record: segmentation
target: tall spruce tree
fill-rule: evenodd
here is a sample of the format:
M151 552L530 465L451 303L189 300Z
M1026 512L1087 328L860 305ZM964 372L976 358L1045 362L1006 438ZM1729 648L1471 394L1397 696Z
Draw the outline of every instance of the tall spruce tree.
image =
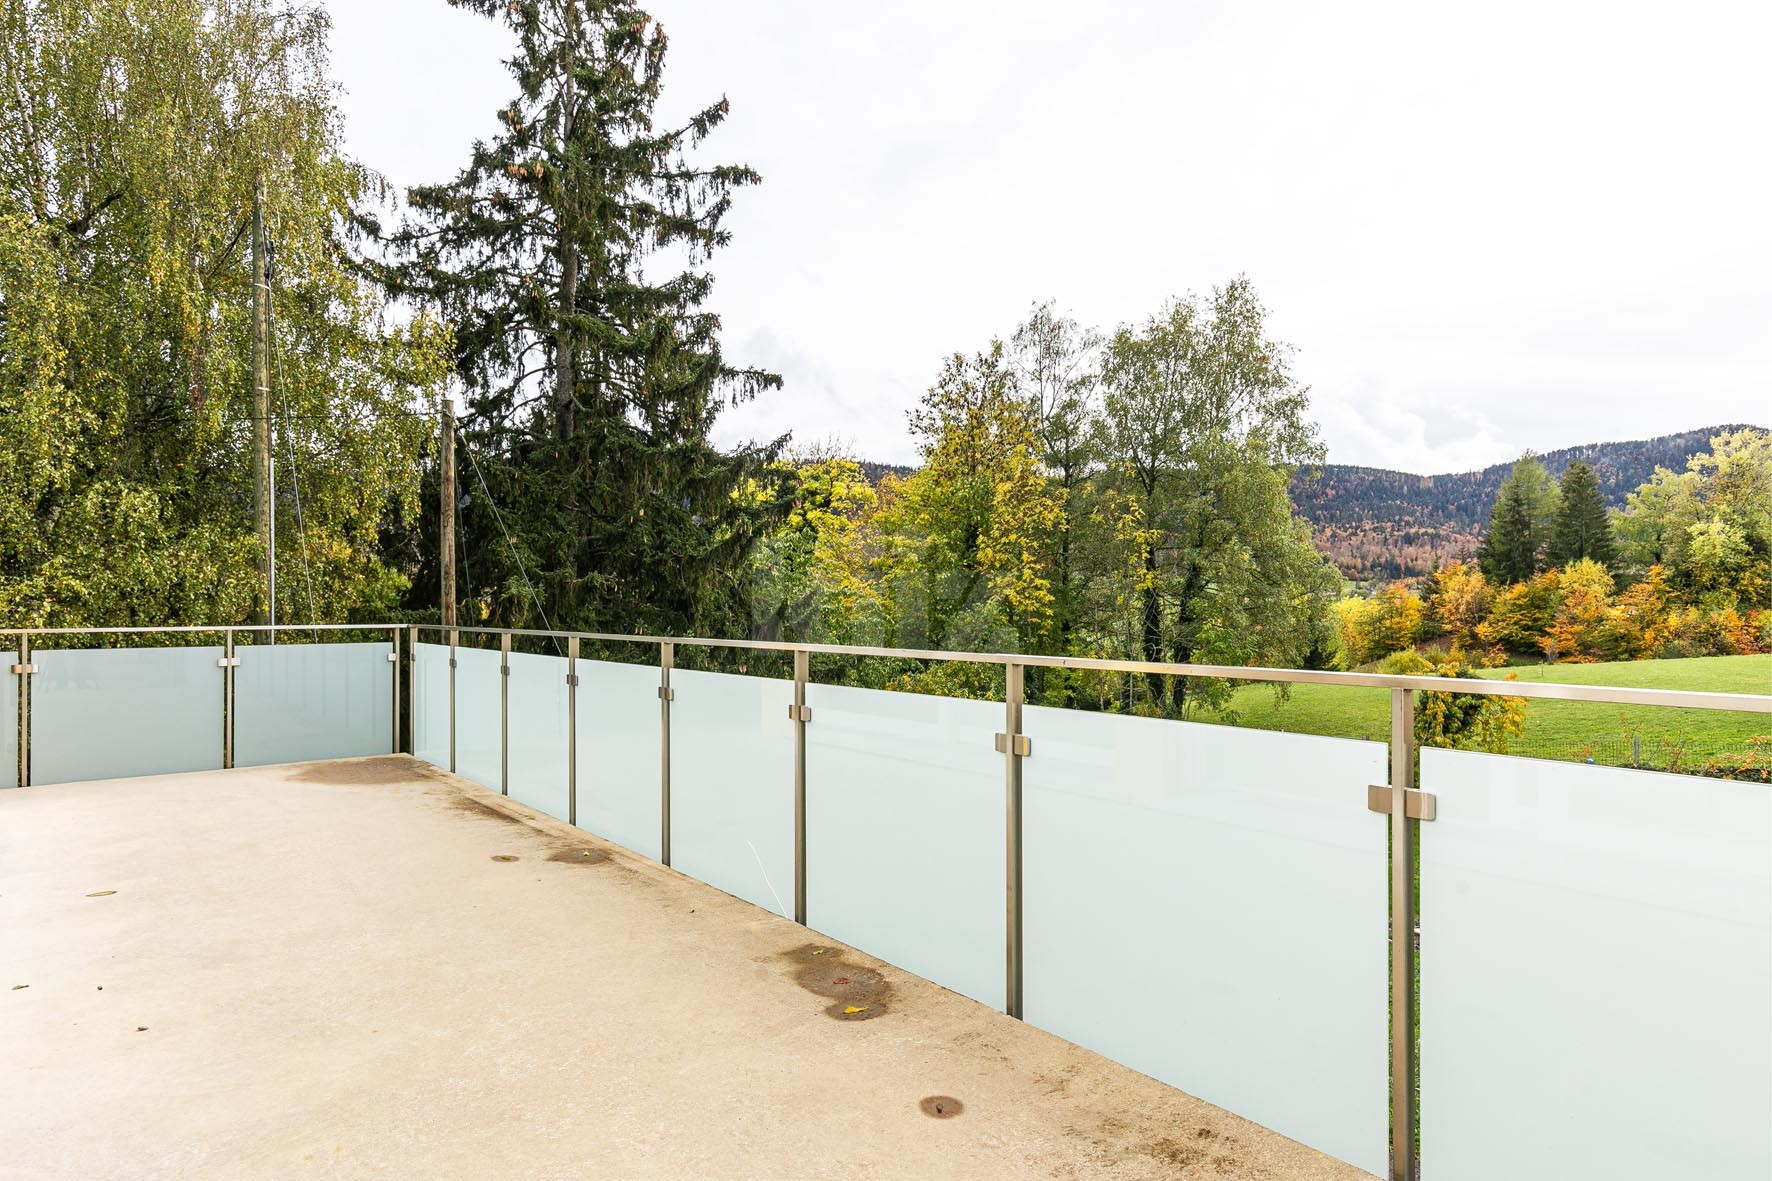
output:
M477 145L456 180L410 191L413 216L389 238L388 281L395 292L437 305L455 328L455 372L467 392L463 593L481 600L493 621L619 631L735 630L743 626L740 571L777 497L734 495L749 479L761 479L780 442L722 452L709 444L710 423L725 406L781 384L773 373L730 365L721 354L718 317L703 307L711 290L708 258L730 238L723 224L735 190L761 180L748 166L700 164L689 156L729 113L724 97L666 130L653 126L668 43L664 33L632 0L449 0L511 27L519 47L509 63L518 95L500 112L501 134Z
M1591 467L1579 460L1573 460L1562 476L1560 502L1549 554L1554 565L1564 565L1588 558L1609 567L1616 566L1617 548L1613 529L1596 476Z
M1477 556L1481 570L1492 582L1511 583L1526 580L1549 564L1560 498L1556 484L1535 454L1529 451L1516 462L1502 484Z

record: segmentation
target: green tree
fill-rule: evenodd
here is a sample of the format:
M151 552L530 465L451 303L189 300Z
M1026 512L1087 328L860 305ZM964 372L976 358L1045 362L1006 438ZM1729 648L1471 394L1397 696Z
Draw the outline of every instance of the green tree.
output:
M1502 483L1478 555L1479 566L1491 581L1503 584L1521 582L1547 567L1558 514L1559 498L1557 486L1536 456L1529 451L1517 461Z
M913 646L983 648L1039 648L1052 631L1054 602L1051 561L1052 543L1063 522L1062 491L1041 472L1038 441L1007 364L1000 341L971 358L955 353L909 418L924 463L899 489L896 502L882 514L892 535L888 556L898 643Z
M1619 521L1623 565L1636 577L1658 564L1664 567L1669 585L1686 596L1707 598L1717 607L1752 611L1772 607L1772 433L1744 429L1712 439L1712 451L1692 457L1682 474L1658 468L1653 478L1630 495Z
M1105 347L1099 441L1108 493L1100 510L1113 544L1131 627L1118 646L1148 660L1233 664L1302 662L1339 583L1310 541L1308 529L1293 517L1287 484L1296 465L1321 462L1322 450L1306 414L1308 395L1289 373L1287 348L1266 336L1265 312L1248 280L1239 278L1205 299L1180 299L1141 326L1120 328ZM1188 687L1179 679L1154 706L1178 714L1186 704ZM1204 687L1210 701L1223 687Z
M778 491L789 502L783 522L761 542L753 554L753 631L765 638L878 646L887 642L884 599L873 569L879 554L877 516L880 499L856 461L841 455L801 454L781 464L787 471Z
M508 25L518 47L509 64L517 89L495 138L479 144L456 180L411 191L412 217L387 239L391 262L384 273L393 290L441 310L456 331L455 372L469 395L464 435L479 467L470 474L465 579L493 620L618 631L734 631L746 627L745 559L783 502L779 496L744 494L751 484L781 478L768 464L780 443L721 451L709 444L710 425L722 408L780 384L779 376L725 360L716 315L705 307L713 281L706 264L731 236L725 225L735 191L761 180L751 167L702 163L690 157L729 114L723 97L669 128L654 126L667 49L666 36L632 0L456 0L457 4Z
M1549 551L1550 561L1557 566L1588 559L1610 568L1617 563L1617 548L1613 529L1597 479L1591 467L1578 459L1572 461L1564 473L1560 485L1559 505Z
M1076 537L1086 517L1087 480L1095 458L1095 425L1099 387L1100 334L1059 313L1053 300L1035 305L1026 320L1016 328L1010 342L1009 361L1037 441L1041 465L1058 486L1064 512L1056 535L1053 579L1054 609L1058 648L1069 652L1086 591L1076 557Z
M380 527L414 511L427 430L407 409L436 388L446 373L446 339L429 320L389 324L378 293L353 271L352 211L374 195L374 178L344 156L326 63L327 17L311 6L269 0L0 0L0 88L8 97L0 112L0 619L17 626L224 623L246 618L260 589L250 507L249 271L241 240L255 178L263 178L276 267L271 297L276 327L273 374L281 619L383 612L396 601L403 579L381 559Z

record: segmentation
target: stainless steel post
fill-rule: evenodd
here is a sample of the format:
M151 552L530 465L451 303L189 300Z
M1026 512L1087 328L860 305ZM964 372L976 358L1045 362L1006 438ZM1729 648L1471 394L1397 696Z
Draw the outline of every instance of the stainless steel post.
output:
M418 718L417 701L418 682L417 655L419 640L419 628L415 625L409 629L408 640L408 653L411 666L407 684L407 714L409 721L407 732L408 742L408 753L416 755L416 734Z
M30 639L29 635L21 635L18 650L18 663L13 670L18 678L18 745L17 787L23 788L29 785L30 767L30 702L33 667Z
M500 712L501 742L500 789L502 795L509 796L509 710L510 658L512 637L507 633L500 636L500 657L501 697Z
M393 668L392 690L390 703L392 716L392 737L390 753L398 753L402 750L401 699L401 639L402 631L398 626L391 628L391 661Z
M1021 735L1024 694L1024 665L1012 662L1006 665L1005 767L1006 787L1006 1012L1019 1020L1023 1015L1022 808L1022 760L1028 748Z
M576 668L580 651L580 639L572 636L568 641L567 659L568 667L567 679L568 699L567 771L568 787L568 823L576 827L577 780L576 775L576 693L578 682Z
M1390 1175L1392 1181L1416 1181L1415 1012L1415 911L1413 885L1415 860L1414 829L1406 812L1414 774L1414 698L1412 690L1394 688L1391 692L1390 778L1391 896L1391 1004L1391 1120Z
M449 768L452 774L457 771L456 734L456 691L458 632L451 629L449 636Z
M233 629L224 630L224 654L222 665L224 674L223 695L223 768L234 767L234 732L235 646Z
M809 653L802 648L794 651L794 683L792 716L794 730L794 918L801 926L807 923L806 743L809 714L806 699L809 676Z
M674 661L674 643L662 642L660 648L661 764L661 863L668 866L671 862L671 757L670 708L673 692L670 683L670 676Z

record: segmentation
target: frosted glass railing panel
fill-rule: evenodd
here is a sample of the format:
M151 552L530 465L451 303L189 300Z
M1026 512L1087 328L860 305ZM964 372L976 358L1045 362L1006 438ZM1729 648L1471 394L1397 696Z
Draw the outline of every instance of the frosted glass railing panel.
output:
M513 652L509 658L509 797L564 822L568 817L568 665L563 657Z
M39 670L31 685L31 783L40 784L213 769L222 767L224 700L223 647L202 647L34 651L32 658Z
M501 653L495 650L457 647L456 653L455 688L456 770L458 774L494 791L501 790Z
M994 750L994 735L1004 727L1004 706L996 703L814 684L807 687L812 720L806 730L808 924L815 929L991 1006L1001 1008L1005 999L1005 783L1003 756Z
M327 643L236 646L234 739L236 767L312 760L386 754L392 751L393 668L391 643Z
M1024 765L1024 974L1026 1020L1375 1174L1385 1171L1388 1137L1387 872L1386 820L1366 809L1367 785L1385 782L1387 750L1383 744L1033 707L1023 717L1032 750Z
M1421 825L1421 1136L1423 1169L1438 1181L1468 1178L1766 1178L1772 1175L1772 793L1765 785L1435 749L1421 752L1422 786L1437 796L1437 820Z
M786 715L794 690L791 682L760 677L691 671L672 671L671 731L672 866L700 880L790 918L793 913L794 749L793 724Z
M412 727L414 756L447 770L450 764L449 650L448 646L420 642L414 645Z
M0 789L17 787L17 737L18 677L8 671L19 661L16 651L0 652L0 695Z
M580 659L577 666L579 681L577 694L578 826L655 861L661 856L662 752L659 691L660 669L650 666Z

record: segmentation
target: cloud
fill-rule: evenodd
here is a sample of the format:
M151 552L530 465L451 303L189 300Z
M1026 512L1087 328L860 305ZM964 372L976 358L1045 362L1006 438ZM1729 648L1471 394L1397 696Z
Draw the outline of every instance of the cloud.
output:
M1763 417L1772 396L1772 221L1761 209L1772 175L1761 126L1772 92L1761 49L1772 39L1772 6L1693 0L1673 19L1647 0L1496 1L1475 21L1465 9L1380 0L1353 8L1288 0L1209 6L1130 0L1102 19L1061 0L911 1L871 9L794 0L650 0L672 39L661 114L668 120L725 93L733 109L701 157L757 165L765 183L737 195L712 304L727 326L727 355L779 369L788 386L723 416L719 438L851 436L875 459L914 457L903 416L952 350L972 351L1012 329L1032 298L1052 295L1081 320L1106 327L1147 317L1169 296L1248 274L1272 311L1274 333L1297 346L1296 373L1312 387L1331 460L1428 471L1468 469L1536 450ZM510 48L496 24L422 0L331 1L349 143L401 185L453 175L514 85L498 62Z

